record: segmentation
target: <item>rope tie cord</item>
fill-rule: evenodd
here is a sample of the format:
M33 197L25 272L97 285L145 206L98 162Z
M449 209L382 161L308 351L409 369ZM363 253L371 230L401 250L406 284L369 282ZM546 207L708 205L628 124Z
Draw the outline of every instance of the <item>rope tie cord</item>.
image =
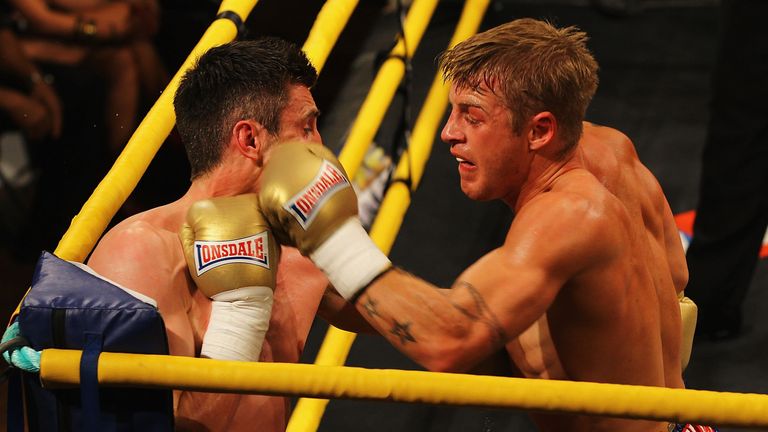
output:
M28 346L28 341L20 334L18 322L14 322L11 326L8 327L3 335L0 344L0 352L7 363L12 366L18 368L27 372L36 373L40 371L40 366L41 352L35 350Z

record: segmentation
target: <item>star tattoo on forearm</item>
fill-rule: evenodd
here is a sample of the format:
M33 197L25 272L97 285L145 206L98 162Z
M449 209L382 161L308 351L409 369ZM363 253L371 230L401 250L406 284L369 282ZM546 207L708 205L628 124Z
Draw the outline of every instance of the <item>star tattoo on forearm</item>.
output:
M389 332L398 337L401 344L404 345L408 342L417 342L413 336L410 331L411 323L407 322L401 323L394 319L394 326Z
M378 311L376 307L377 306L377 302L369 296L365 298L365 302L363 306L367 314L371 317L377 317L381 318L381 316Z

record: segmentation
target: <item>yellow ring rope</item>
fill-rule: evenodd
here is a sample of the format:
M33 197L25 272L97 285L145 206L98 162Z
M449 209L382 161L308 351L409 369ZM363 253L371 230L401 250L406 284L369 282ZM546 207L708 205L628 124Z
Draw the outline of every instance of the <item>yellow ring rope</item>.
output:
M320 10L306 41L302 48L319 74L323 67L332 49L350 18L359 1L357 0L328 0Z
M435 76L423 107L416 121L411 139L412 145L403 154L393 176L394 180L410 178L411 189L415 190L419 185L448 101L448 87L443 83L442 75L439 71ZM382 250L390 251L410 203L410 192L406 183L400 182L393 182L383 200L378 214L371 229L371 237ZM490 0L467 0L460 19L448 47L453 46L477 32Z
M394 178L404 179L411 175L411 185L414 190L418 186L448 100L448 91L442 80L441 74L437 73L415 124L410 147L402 156L395 172ZM371 230L371 237L382 251L389 253L402 223L406 211L410 203L410 192L404 183L395 182L390 187L385 196ZM343 365L347 357L355 338L355 334L330 325L316 358L315 365ZM300 399L297 404L287 427L287 432L317 431L328 400L322 399ZM477 32L490 0L467 0L465 4L460 18L449 45L451 47ZM370 145L373 136L363 137L361 141L356 141L351 136L343 150L356 146L363 148L362 144ZM364 124L363 120L371 120L362 116L367 112L362 109L355 124ZM378 123L370 122L368 131L375 130L383 118L379 117ZM345 170L351 162L346 159ZM375 91L385 91L372 89L370 95ZM398 81L402 78L402 74L397 77Z
M98 363L98 381L105 386L143 387L236 393L250 393L378 400L401 402L508 408L666 421L714 424L721 426L768 427L768 395L748 394L597 383L484 376L416 371L368 369L352 367L278 363L237 362L174 356L102 353ZM49 349L42 351L40 375L43 385L49 387L78 386L81 351Z

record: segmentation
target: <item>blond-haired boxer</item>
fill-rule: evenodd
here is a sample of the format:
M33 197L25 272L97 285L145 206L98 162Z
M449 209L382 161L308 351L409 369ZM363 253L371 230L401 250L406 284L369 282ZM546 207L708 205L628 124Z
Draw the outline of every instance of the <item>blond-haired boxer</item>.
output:
M502 348L519 374L531 378L576 380L683 388L680 351L681 321L677 295L686 277L676 235L669 223L669 208L654 177L634 159L626 163L618 149L605 150L591 140L609 140L599 128L583 124L584 114L597 86L597 65L586 46L586 35L574 28L557 28L540 20L520 19L476 35L444 54L440 63L450 85L452 111L441 135L456 159L463 193L475 200L500 199L517 213L503 245L470 265L449 290L439 289L396 268L379 252L358 224L348 187L323 188L317 180L333 159L312 143L275 146L264 176L260 207L278 237L296 246L322 269L342 296L354 303L367 320L398 349L432 371L468 371ZM664 431L670 427L664 422L567 415L531 414L541 431ZM277 160L316 157L315 170L300 184L270 167ZM314 215L311 223L290 210L305 190L315 187L322 192L303 213Z

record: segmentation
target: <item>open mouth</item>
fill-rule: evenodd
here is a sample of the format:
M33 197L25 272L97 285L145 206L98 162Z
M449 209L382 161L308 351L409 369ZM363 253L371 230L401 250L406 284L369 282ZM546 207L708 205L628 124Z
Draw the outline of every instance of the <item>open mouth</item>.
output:
M456 161L458 162L460 166L467 167L474 167L475 165L471 162L462 158L458 157L455 157Z

